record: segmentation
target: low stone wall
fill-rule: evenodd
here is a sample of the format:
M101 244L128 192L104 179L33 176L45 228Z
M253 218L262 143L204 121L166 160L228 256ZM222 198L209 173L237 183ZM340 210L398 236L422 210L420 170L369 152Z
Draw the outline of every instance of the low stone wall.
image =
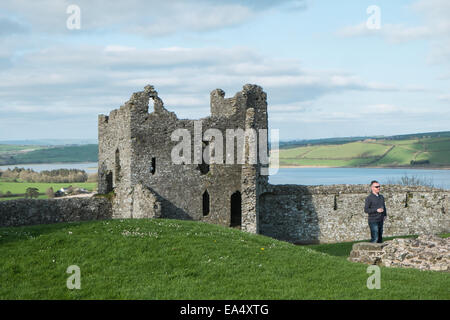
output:
M367 185L342 185L320 186L285 185L270 185L260 198L260 233L278 239L296 243L330 243L370 239L370 233L367 220L367 215L364 211L365 199L370 192ZM424 187L417 187L390 185L383 185L381 193L385 197L388 216L384 225L384 236L396 236L400 235L450 232L449 202L450 191Z
M380 265L382 256L386 253L382 249L388 244L387 242L383 243L360 242L353 244L352 249L348 258L349 261L362 263L376 265Z
M268 185L259 202L259 225L260 233L274 238L295 243L330 243L370 239L370 234L367 219L367 215L364 211L364 201L368 194L368 187L364 185L307 186L295 185ZM450 191L419 187L383 186L382 193L385 197L388 213L385 223L384 236L393 236L415 234L450 232L449 205ZM111 205L111 201L105 198L68 198L64 199L30 200L13 200L0 202L0 226L15 226L74 221L108 219L118 217ZM160 203L142 190L136 190L134 197L137 202L132 205L136 207L136 212L148 212L148 214L131 216L137 218L149 218L162 216Z
M140 183L131 188L125 188L121 186L116 187L112 201L112 218L116 219L127 218L160 218L162 215L162 205L156 194Z
M3 201L0 202L0 227L4 227L28 225L45 224L63 222L91 220L111 219L112 215L111 204L109 200L104 198L67 198L65 199L26 199Z
M348 260L355 262L359 262L369 264L376 264L389 267L395 267L414 268L422 270L445 271L450 272L450 238L441 238L434 235L422 235L415 239L395 239L382 244L370 243L358 243L354 244Z

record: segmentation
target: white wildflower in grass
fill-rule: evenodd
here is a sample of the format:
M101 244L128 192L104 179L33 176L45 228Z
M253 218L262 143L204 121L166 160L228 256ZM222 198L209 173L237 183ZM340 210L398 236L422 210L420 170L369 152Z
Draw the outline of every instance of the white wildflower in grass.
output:
M159 238L159 236L157 232L143 232L133 231L123 230L121 234L122 235L128 237L128 236L141 237L141 238L148 237Z

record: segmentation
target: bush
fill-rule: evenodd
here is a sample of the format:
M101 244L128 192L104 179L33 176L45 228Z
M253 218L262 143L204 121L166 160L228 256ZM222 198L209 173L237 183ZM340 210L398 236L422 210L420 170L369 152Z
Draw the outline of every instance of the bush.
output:
M4 179L6 181L15 181L19 176L19 172L21 172L16 170L20 168L14 168L13 170L9 169L8 169L2 173L2 179Z
M106 194L95 194L94 197L99 198L105 198L109 200L110 201L112 201L115 197L115 191L113 190Z
M6 181L12 181L17 182L18 179L23 182L62 183L82 182L86 182L88 178L87 174L84 170L74 169L65 169L47 170L39 172L29 169L15 167L13 170L9 169L3 172L2 179Z
M54 191L52 187L51 187L47 189L46 192L47 197L51 199L55 197Z
M392 184L406 186L417 186L436 187L432 178L424 176L421 177L416 175L410 176L409 177L406 173L405 175L399 178L393 179L395 178L390 178L387 180L387 184Z
M411 160L410 163L412 166L417 165L426 165L430 164L430 161L428 160Z
M87 183L88 182L97 182L98 180L98 173L92 173L88 175Z
M35 197L36 199L39 195L39 189L37 188L30 187L26 189L25 198L31 198L31 199Z

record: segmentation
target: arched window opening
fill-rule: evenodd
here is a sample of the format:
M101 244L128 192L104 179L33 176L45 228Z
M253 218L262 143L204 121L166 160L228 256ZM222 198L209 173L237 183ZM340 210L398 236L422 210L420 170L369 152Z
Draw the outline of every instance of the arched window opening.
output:
M198 164L197 168L203 176L204 175L208 173L210 169L210 165L209 164L205 162L204 156L205 152L205 148L209 150L209 141L203 141L202 147L203 145L202 152L202 157L201 159L202 163L200 164Z
M113 191L113 175L111 171L108 171L106 174L106 193Z
M116 149L115 156L115 181L116 183L120 182L121 176L120 156L119 150L120 149Z
M150 171L153 176L154 175L156 171L156 158L154 157L153 156L151 160L151 164Z

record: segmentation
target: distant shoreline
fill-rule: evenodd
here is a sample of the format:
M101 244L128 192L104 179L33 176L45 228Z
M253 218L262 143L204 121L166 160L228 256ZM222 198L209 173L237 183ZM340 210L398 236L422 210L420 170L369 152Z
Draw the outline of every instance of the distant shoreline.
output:
M0 166L19 166L36 165L49 165L68 164L83 164L94 163L98 163L98 161L84 161L80 162L74 161L72 162L60 162L42 163L28 163L10 164L0 164Z
M368 166L366 167L351 167L329 166L322 166L306 165L302 166L296 165L280 165L279 168L346 168L367 169L397 169L428 170L450 170L450 167L421 167L413 166L415 167L397 166L387 166L379 167L381 166L375 167Z
M279 168L345 168L368 169L396 169L429 170L450 170L449 166L436 167L436 166L431 167L407 166L373 166L355 167L339 166L305 165L280 165ZM61 165L74 164L78 164L99 163L95 161L88 161L78 162L65 162L43 163L36 163L14 164L4 164L0 165L0 167L13 166L21 167L25 166L44 165L56 165L63 164ZM95 169L93 167L87 169ZM272 166L269 168L273 168Z

